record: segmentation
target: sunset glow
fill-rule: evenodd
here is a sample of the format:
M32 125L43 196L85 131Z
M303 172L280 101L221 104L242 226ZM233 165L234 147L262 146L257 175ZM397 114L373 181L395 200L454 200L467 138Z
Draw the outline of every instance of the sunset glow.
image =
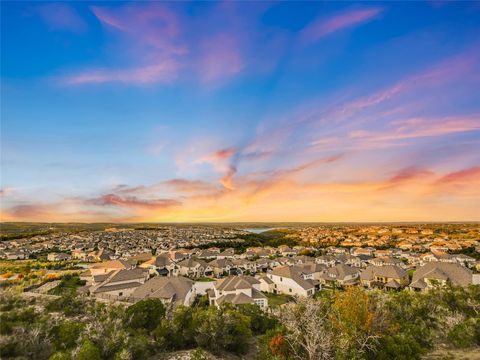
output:
M1 133L1 221L156 222L315 221L480 221L480 6L475 2L376 3L270 2L165 2L109 3L70 2L54 3L2 2Z

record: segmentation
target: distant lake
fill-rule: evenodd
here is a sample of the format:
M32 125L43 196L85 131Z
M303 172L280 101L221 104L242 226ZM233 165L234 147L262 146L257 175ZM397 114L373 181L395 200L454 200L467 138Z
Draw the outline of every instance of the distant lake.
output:
M244 230L249 232L258 234L264 232L277 229L278 228L257 228L253 229L244 229Z

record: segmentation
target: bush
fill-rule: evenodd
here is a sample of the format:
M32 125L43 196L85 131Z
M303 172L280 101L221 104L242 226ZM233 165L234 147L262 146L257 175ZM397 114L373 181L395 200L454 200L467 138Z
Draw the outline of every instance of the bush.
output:
M101 354L99 347L89 340L85 340L82 344L79 349L76 357L75 360L100 360L102 359Z
M83 324L77 322L71 321L65 321L52 328L51 332L54 345L57 349L62 350L70 349L76 346L78 340L83 329Z
M67 352L57 352L53 354L49 357L49 360L70 360L72 359L71 355Z
M197 312L194 320L196 332L195 338L198 345L203 348L218 353L223 350L239 354L245 353L248 348L248 341L252 334L250 328L250 318L242 314L236 310L228 306L221 309L212 306L206 310L201 310Z
M148 331L152 331L158 326L165 315L165 307L160 299L145 299L134 304L129 307L126 312L128 326L134 329L143 329Z

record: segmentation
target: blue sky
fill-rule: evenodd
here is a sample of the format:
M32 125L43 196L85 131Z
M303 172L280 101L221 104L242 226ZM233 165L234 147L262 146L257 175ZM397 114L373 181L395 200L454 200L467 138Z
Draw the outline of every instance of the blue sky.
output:
M480 4L476 2L415 2L170 2L2 2L1 68L2 216L3 220L80 221L251 221L478 220L480 160L479 131L480 127L479 64Z

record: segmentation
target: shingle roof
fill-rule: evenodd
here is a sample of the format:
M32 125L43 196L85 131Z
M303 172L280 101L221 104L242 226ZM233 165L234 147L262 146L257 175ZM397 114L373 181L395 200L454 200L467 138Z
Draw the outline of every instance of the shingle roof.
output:
M162 254L157 256L156 256L147 261L143 264L140 266L149 266L147 265L158 267L156 268L161 268L167 266L171 264L171 261L168 255L169 254Z
M375 275L390 278L394 278L398 279L403 278L408 275L405 270L395 265L387 265L379 266L371 265L366 268L360 275L361 280L372 280Z
M205 261L192 259L191 258L182 261L178 263L178 265L184 267L193 268L199 266L206 268L209 265Z
M139 282L129 282L127 283L118 284L112 285L103 285L93 289L92 292L94 293L98 293L111 291L115 291L125 289L129 289L138 287L143 284Z
M146 278L148 275L148 270L141 269L139 268L135 268L137 269L123 270L117 271L114 275L107 280L110 282L125 281L138 279L142 278Z
M256 284L260 284L259 280L251 276L228 276L228 277L215 281L215 286L217 290L222 291L231 291L239 289L248 289L252 288L252 285Z
M120 260L112 260L95 264L91 266L91 268L96 269L104 269L102 268L109 269L131 269L132 265L128 262L124 260L118 259Z
M359 270L350 266L342 264L337 264L337 265L333 267L326 270L328 276L329 276L336 279L343 279L347 276L350 275L354 275L360 272L359 271Z
M140 286L133 292L132 297L141 299L146 298L156 298L169 299L173 297L173 301L176 303L183 303L188 292L192 289L194 282L187 278L179 276L180 277L155 277L149 280Z
M417 269L414 273L411 286L414 287L419 287L422 285L423 279L438 279L447 280L455 285L466 286L472 283L472 271L459 264L454 263L432 262Z
M308 279L307 280L303 278L304 271L301 267L297 266L281 266L283 267L278 267L274 269L271 273L273 275L289 278L293 280L301 287L306 290L313 288L314 286L313 282Z

